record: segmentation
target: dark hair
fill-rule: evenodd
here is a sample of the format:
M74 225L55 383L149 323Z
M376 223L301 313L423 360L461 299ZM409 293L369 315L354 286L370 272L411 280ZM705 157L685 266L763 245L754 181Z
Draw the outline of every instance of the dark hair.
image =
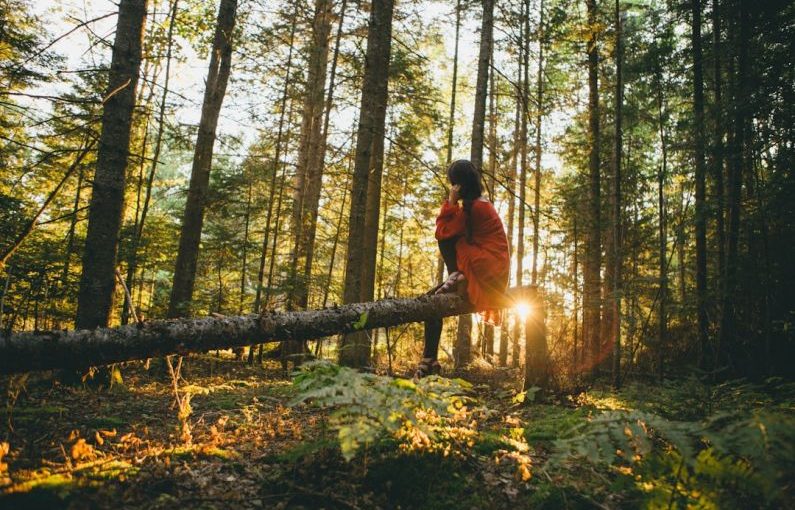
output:
M460 159L453 162L448 168L447 172L448 178L452 185L461 185L459 194L463 203L463 207L466 218L466 238L468 243L472 244L472 227L470 219L473 201L481 197L482 193L481 177L479 172L469 160Z

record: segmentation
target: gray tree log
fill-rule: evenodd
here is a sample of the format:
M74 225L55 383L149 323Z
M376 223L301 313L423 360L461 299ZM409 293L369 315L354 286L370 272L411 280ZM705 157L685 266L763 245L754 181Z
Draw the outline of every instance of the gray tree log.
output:
M61 368L74 369L159 356L237 347L257 343L320 338L335 334L356 332L472 312L472 305L455 293L403 299L388 299L364 303L357 303L317 310L282 312L269 312L239 316L156 320L110 328L99 328L91 330L36 332L23 332L0 338L0 374L5 374ZM507 294L511 299L536 300L536 289L528 286L508 289Z

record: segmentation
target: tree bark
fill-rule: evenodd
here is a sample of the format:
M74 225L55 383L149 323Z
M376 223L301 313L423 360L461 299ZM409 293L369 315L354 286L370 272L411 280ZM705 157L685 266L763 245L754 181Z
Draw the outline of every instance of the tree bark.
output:
M391 51L393 0L373 0L371 8L361 101L354 170L352 182L347 260L343 298L345 303L353 303L360 300L363 276L362 267L365 262L361 247L367 240L363 239L367 197L368 179L373 153L377 148L378 139L383 138L386 113L388 84L388 74ZM339 362L344 365L356 367L364 367L370 363L370 342L365 334L344 335L340 344Z
M124 207L124 196L133 110L135 105L135 94L142 55L142 46L147 5L147 0L121 0L109 77L109 83L103 106L102 126L88 219L88 226L82 261L82 273L78 295L76 326L83 329L107 325L110 319L115 283L115 272L119 235Z
M138 262L138 252L150 204L153 185L162 148L162 142L165 126L166 101L169 90L170 72L173 48L173 33L176 22L179 0L174 0L171 6L171 12L167 37L166 65L162 96L160 102L158 116L158 128L155 140L155 145L152 157L151 165L146 184L144 198L141 208L141 213L134 230L128 263L126 280L128 288L132 290L134 283L134 278ZM130 305L126 301L122 314L122 323L126 324Z
M179 244L168 311L168 316L173 318L190 314L204 214L207 199L214 144L216 137L216 129L231 69L232 46L235 26L237 0L222 0L219 8L197 138L188 193Z
M692 27L691 40L693 55L693 79L694 129L693 133L694 143L695 175L695 226L696 248L696 289L697 311L698 345L698 364L703 367L705 362L708 337L707 295L706 230L706 193L704 134L703 61L701 41L701 0L692 0Z
M272 165L272 173L269 185L268 207L259 264L257 286L253 308L254 313L260 312L266 262L274 208L274 201L276 190L277 178L281 164L281 158L285 116L287 112L287 104L291 75L295 33L296 29L297 3L293 18L289 40L289 47L287 61L285 67L285 75L281 98L274 157ZM280 208L277 208L277 215L280 215ZM279 206L281 202L281 191L279 197ZM278 228L273 231L278 233ZM254 362L252 357L249 362ZM274 234L274 246L276 237ZM271 284L269 275L269 286Z
M156 320L110 328L99 328L90 330L37 332L25 332L0 337L0 374L60 368L75 368L177 354L240 346L254 342L258 343L291 340L305 340L337 334L391 326L472 312L472 305L453 293L404 299L389 299L366 303L356 303L319 310L283 312L268 312L257 315ZM516 287L505 292L512 299L535 299L535 289L531 287Z
M583 336L584 348L588 355L588 369L594 371L601 358L600 345L600 314L601 304L600 295L601 279L600 275L601 261L601 228L600 207L601 193L599 148L600 142L600 125L598 80L597 13L596 0L586 0L590 37L587 44L589 101L588 109L589 119L589 160L587 234L587 241L584 271Z
M616 68L615 114L614 159L612 206L612 241L613 285L611 291L612 297L610 305L612 309L611 335L612 339L612 381L614 388L618 388L620 384L621 352L621 299L622 285L621 281L622 257L621 215L622 207L621 189L622 171L621 165L623 156L622 147L623 139L622 124L623 84L622 68L623 64L623 39L620 0L615 0L616 46L615 50Z
M520 32L522 41L520 45L520 66L522 70L520 85L521 118L519 142L520 146L519 154L521 159L520 164L518 210L517 248L516 285L521 286L523 279L524 237L526 202L527 169L528 163L527 147L528 133L529 71L529 0L524 0L523 5L523 28ZM512 366L515 368L520 366L520 337L522 330L522 324L517 315L513 324L512 343Z
M288 310L297 305L300 309L307 308L312 262L311 253L313 249L316 227L316 222L323 170L322 159L325 153L323 145L324 96L328 59L332 1L328 0L316 0L313 21L312 37L307 41L308 67L304 99L297 167L294 179L292 216L291 223L294 239L290 270L292 290L288 295ZM299 275L299 264L303 266Z
M475 99L471 139L471 149L470 160L475 168L482 174L483 168L483 152L485 125L486 103L488 90L489 66L491 60L492 48L493 14L494 0L482 0L483 11ZM471 361L471 334L472 320L471 316L460 316L458 322L455 351L455 363L457 367L463 366Z

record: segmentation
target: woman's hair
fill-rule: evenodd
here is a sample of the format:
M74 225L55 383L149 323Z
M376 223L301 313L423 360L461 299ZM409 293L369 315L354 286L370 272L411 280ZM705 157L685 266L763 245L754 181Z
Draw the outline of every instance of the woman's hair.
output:
M449 181L454 185L460 185L460 190L459 194L462 200L466 221L466 238L468 243L472 244L472 227L470 219L473 201L482 196L481 176L473 164L468 160L461 159L453 162L448 168L447 173Z

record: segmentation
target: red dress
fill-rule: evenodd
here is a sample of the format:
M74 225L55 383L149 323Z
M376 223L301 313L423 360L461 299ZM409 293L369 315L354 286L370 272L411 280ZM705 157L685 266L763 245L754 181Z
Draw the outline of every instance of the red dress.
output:
M458 270L465 275L467 282L467 293L470 301L487 322L498 326L501 321L501 309L505 307L507 302L504 292L508 285L510 268L508 244L503 224L492 204L484 200L473 200L470 216L472 228L472 245L466 240L466 216L462 207L457 204L451 205L446 199L436 220L436 240L443 240L460 236L455 245Z

